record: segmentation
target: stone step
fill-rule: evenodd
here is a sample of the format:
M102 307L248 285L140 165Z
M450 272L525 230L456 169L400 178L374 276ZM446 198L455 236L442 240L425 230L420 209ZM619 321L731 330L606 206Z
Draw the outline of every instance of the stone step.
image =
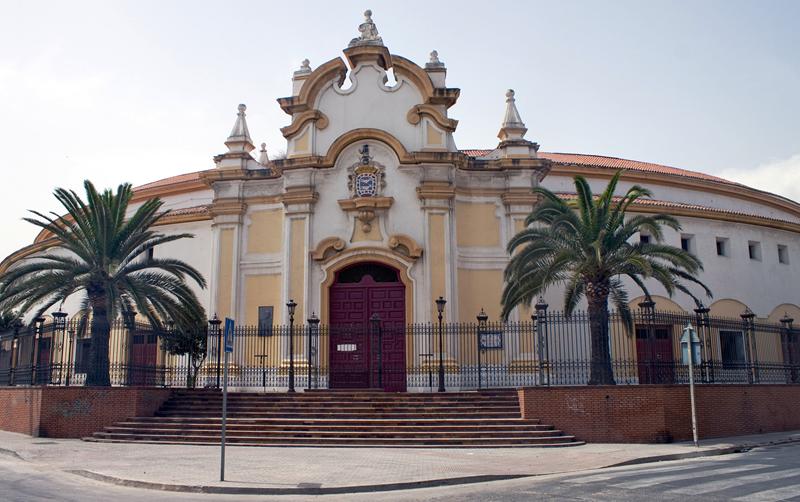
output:
M406 433L492 433L508 431L524 433L557 432L552 426L535 424L479 425L461 425L457 426L447 425L412 426L338 425L307 425L303 424L289 425L269 425L227 424L227 431L249 432L254 431L261 432L286 431L340 433L345 434L352 432L367 433L393 433L397 432ZM196 431L219 432L222 424L164 424L129 422L121 422L105 428L103 432L166 431Z
M520 438L555 437L563 437L562 431L556 430L542 430L538 431L507 429L493 431L489 430L457 431L434 431L430 430L414 431L392 430L336 430L332 431L284 429L272 430L248 430L226 429L226 437L253 437L338 438L458 438L481 439L497 437ZM211 436L219 438L221 434L219 429L205 429L191 428L179 429L108 427L103 431L96 433L96 437L103 437L119 435L176 436Z
M491 432L512 430L523 431L551 431L556 430L550 425L519 423L512 423L496 425L478 424L466 424L452 425L439 423L424 425L363 425L341 424L253 424L227 423L227 430L252 431L297 430L304 431L369 431L446 432ZM141 430L198 430L219 431L222 423L201 423L196 422L178 423L138 422L118 422L112 426L106 427L104 431Z
M294 394L230 393L228 399L227 441L233 445L262 446L279 446L463 448L572 446L582 443L552 426L534 420L522 419L516 390L419 394L388 393L377 390L319 391ZM138 442L160 444L220 444L222 395L217 389L206 390L179 390L151 417L133 417L105 428L85 440L105 442Z
M225 440L232 444L267 444L274 443L287 444L291 443L320 446L355 445L367 445L371 444L386 446L421 445L433 446L438 445L457 445L461 446L484 445L549 444L574 443L576 439L572 436L562 435L527 437L508 437L504 436L463 438L459 437L372 437L343 437L339 436L323 437L295 437L290 435L274 436L267 438L243 435L230 437ZM105 433L100 432L94 434L93 439L102 439L136 441L190 442L204 444L219 444L219 436L210 434L189 434L185 435L169 434L150 434L146 433L124 434Z
M518 442L500 445L494 444L465 444L461 443L453 444L402 444L388 445L377 443L360 444L356 443L347 444L325 445L312 442L260 442L256 443L250 442L237 443L232 446L249 447L264 447L283 448L300 447L304 448L315 447L358 448L407 448L428 449L432 448L443 449L476 449L513 448L553 448L579 446L586 445L583 441L575 440L570 442L548 443L538 443L530 444ZM180 441L161 440L157 441L122 439L103 439L91 437L86 437L81 439L88 442L109 443L126 443L176 445L219 446L219 442L187 441Z
M228 399L228 405L255 406L299 406L303 407L316 406L430 406L438 407L451 406L519 406L518 400L486 400L482 401L472 400L451 401L423 400L404 401L398 400L382 400L334 401L285 400ZM164 404L176 406L220 406L223 400L202 400L182 401L171 399Z
M345 410L351 413L381 413L401 410L410 413L417 411L430 413L462 411L468 413L475 411L487 412L496 412L519 413L519 406L501 405L479 406L468 404L454 406L412 405L395 404L387 405L378 404L372 405L363 403L337 404L331 404L312 406L299 406L295 404L256 404L228 403L228 411L314 411ZM185 411L189 412L200 411L217 411L222 409L222 405L202 405L198 404L189 406L172 403L168 403L161 407L161 411Z
M310 425L327 426L368 426L372 425L389 427L412 426L430 426L438 424L453 426L480 426L533 425L542 426L539 420L535 420L515 418L450 418L443 420L437 418L383 419L370 417L366 418L347 419L325 418L246 418L228 417L227 421L228 425L237 424L260 426L276 425L287 426ZM221 424L221 417L135 417L128 420L128 422L153 424L201 424L210 425Z
M464 413L406 413L402 412L386 413L357 414L333 411L328 413L318 412L300 412L296 413L288 412L241 412L228 415L232 418L313 418L321 419L330 418L347 419L370 418L397 419L420 419L425 418L429 419L446 420L457 416L466 417ZM189 413L181 412L169 413L157 412L155 416L164 417L221 417L220 412L207 412ZM480 419L496 418L519 419L520 413L475 413L469 415L469 418Z

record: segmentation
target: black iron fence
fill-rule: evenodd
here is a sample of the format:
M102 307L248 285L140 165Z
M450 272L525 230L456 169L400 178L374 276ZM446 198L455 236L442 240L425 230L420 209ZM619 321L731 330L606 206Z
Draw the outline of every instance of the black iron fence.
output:
M747 313L738 319L710 317L704 308L696 315L642 309L634 313L633 326L630 330L617 313L609 314L604 350L593 349L589 315L583 311L567 315L542 309L529 322L502 322L393 324L374 319L366 325L325 326L319 324L263 327L236 326L229 368L229 387L275 391L329 388L379 388L392 391L427 391L547 385L584 385L589 383L598 352L606 352L614 384L679 384L688 382L688 351L692 350L696 362L694 378L698 383L800 383L800 330L793 327L791 318L768 324ZM170 332L155 330L145 323L113 323L109 343L109 373L112 386L126 386L219 387L222 375L222 330L220 324L210 324L207 333L207 352L193 361L188 355L168 354L162 341ZM77 322L57 320L0 333L0 385L83 385L90 368L89 351L93 340ZM696 336L685 336L684 327L691 323Z

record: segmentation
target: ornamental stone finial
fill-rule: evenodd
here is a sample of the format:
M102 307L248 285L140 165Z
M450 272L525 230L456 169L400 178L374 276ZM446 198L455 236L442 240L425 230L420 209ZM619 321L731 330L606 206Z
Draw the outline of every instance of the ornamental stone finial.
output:
M269 164L269 160L266 147L266 143L262 142L260 146L261 146L259 158L258 162L262 165L266 166Z
M515 91L512 89L508 89L505 94L506 98L506 111L502 126L504 128L524 128L525 125L520 116L515 103Z
M252 143L246 120L246 114L245 112L247 108L245 104L239 104L237 108L238 110L236 121L226 142L225 143L228 147L230 152L251 152L255 147Z
M430 54L429 62L426 63L425 68L428 69L444 68L444 63L439 59L439 55L437 50L433 50Z
M305 58L301 63L299 70L294 71L293 76L295 78L299 77L303 78L308 75L312 72L309 59Z
M237 118L233 128L229 136L229 139L241 139L250 142L250 135L246 120L246 114L245 112L247 108L245 104L239 104L237 108L238 110Z
M359 37L352 39L348 45L350 47L361 45L383 45L383 41L379 34L376 26L372 19L372 11L368 9L364 13L364 22L360 24L358 29L360 33Z

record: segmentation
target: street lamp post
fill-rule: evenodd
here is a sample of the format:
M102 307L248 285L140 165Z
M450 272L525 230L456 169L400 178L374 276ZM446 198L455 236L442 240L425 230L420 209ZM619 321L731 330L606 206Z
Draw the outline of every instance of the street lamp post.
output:
M297 304L292 298L286 305L288 310L290 324L289 329L289 368L288 375L289 379L288 388L289 393L295 393L294 378L294 351L293 328L295 311Z
M747 357L748 366L747 373L748 383L758 382L759 379L758 370L756 366L758 358L756 344L754 337L754 321L755 315L749 307L746 307L744 312L740 316L743 320L745 331L745 346Z
M308 383L307 387L310 391L312 387L311 383L312 373L311 364L312 356L316 356L318 350L316 347L317 343L313 343L313 348L317 350L312 350L312 341L316 342L316 338L318 331L320 320L313 311L312 314L307 320L309 325L308 344L307 364L308 378ZM317 366L315 363L315 369Z
M222 332L220 329L220 325L222 321L218 318L216 312L211 320L207 321L211 326L213 335L214 333L217 337L217 341L216 350L217 354L216 375L216 388L220 389L221 365L222 343Z
M701 351L702 361L701 366L703 373L703 378L705 382L713 382L713 356L710 336L708 328L708 315L711 310L701 302L698 302L697 307L693 310L696 314L696 320L701 342Z
M482 389L482 363L481 359L482 347L482 336L486 329L488 316L482 307L480 313L476 317L478 322L477 343L477 352L478 374L478 389Z
M445 375L443 353L443 327L442 322L444 309L447 301L440 295L439 298L435 301L438 313L439 343L439 381L438 392L445 392L445 385L444 381Z
M786 375L786 379L787 383L797 383L797 371L790 346L793 331L792 324L794 320L786 312L780 320L782 328L781 339L784 367L788 366L788 371Z
M550 385L549 349L547 339L547 310L549 306L541 295L534 306L536 313L530 317L536 322L537 345L538 351L537 355L538 361L538 380L539 385L545 385L545 361L548 365L547 370L547 375L546 384Z

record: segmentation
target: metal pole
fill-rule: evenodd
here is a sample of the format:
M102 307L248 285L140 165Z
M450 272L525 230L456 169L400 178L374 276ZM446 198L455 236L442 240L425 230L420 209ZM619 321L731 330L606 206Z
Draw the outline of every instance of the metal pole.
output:
M220 468L220 481L224 481L225 473L225 455L226 433L227 411L228 378L229 354L226 350L224 358L224 369L223 392L222 414L221 435L221 445Z
M440 311L438 315L439 333L439 369L438 373L439 379L438 392L445 392L445 387L444 380L445 376L443 356L443 333L442 318L442 314Z
M688 352L689 374L690 399L693 441L695 446L699 448L695 400L695 389L693 373L694 366L693 359L693 339L692 335L693 329L689 323L686 328L688 331Z
M482 307L476 318L478 322L477 339L477 352L478 374L478 389L482 389L482 363L481 359L482 351L482 347L481 338L486 329L488 316Z
M311 368L312 346L312 332L313 328L311 323L309 321L307 335L308 339L307 348L307 390L311 390L311 381L312 375Z
M289 378L289 382L288 393L295 393L294 378L294 349L293 332L294 316L292 312L290 315L289 344L289 372L288 374Z

